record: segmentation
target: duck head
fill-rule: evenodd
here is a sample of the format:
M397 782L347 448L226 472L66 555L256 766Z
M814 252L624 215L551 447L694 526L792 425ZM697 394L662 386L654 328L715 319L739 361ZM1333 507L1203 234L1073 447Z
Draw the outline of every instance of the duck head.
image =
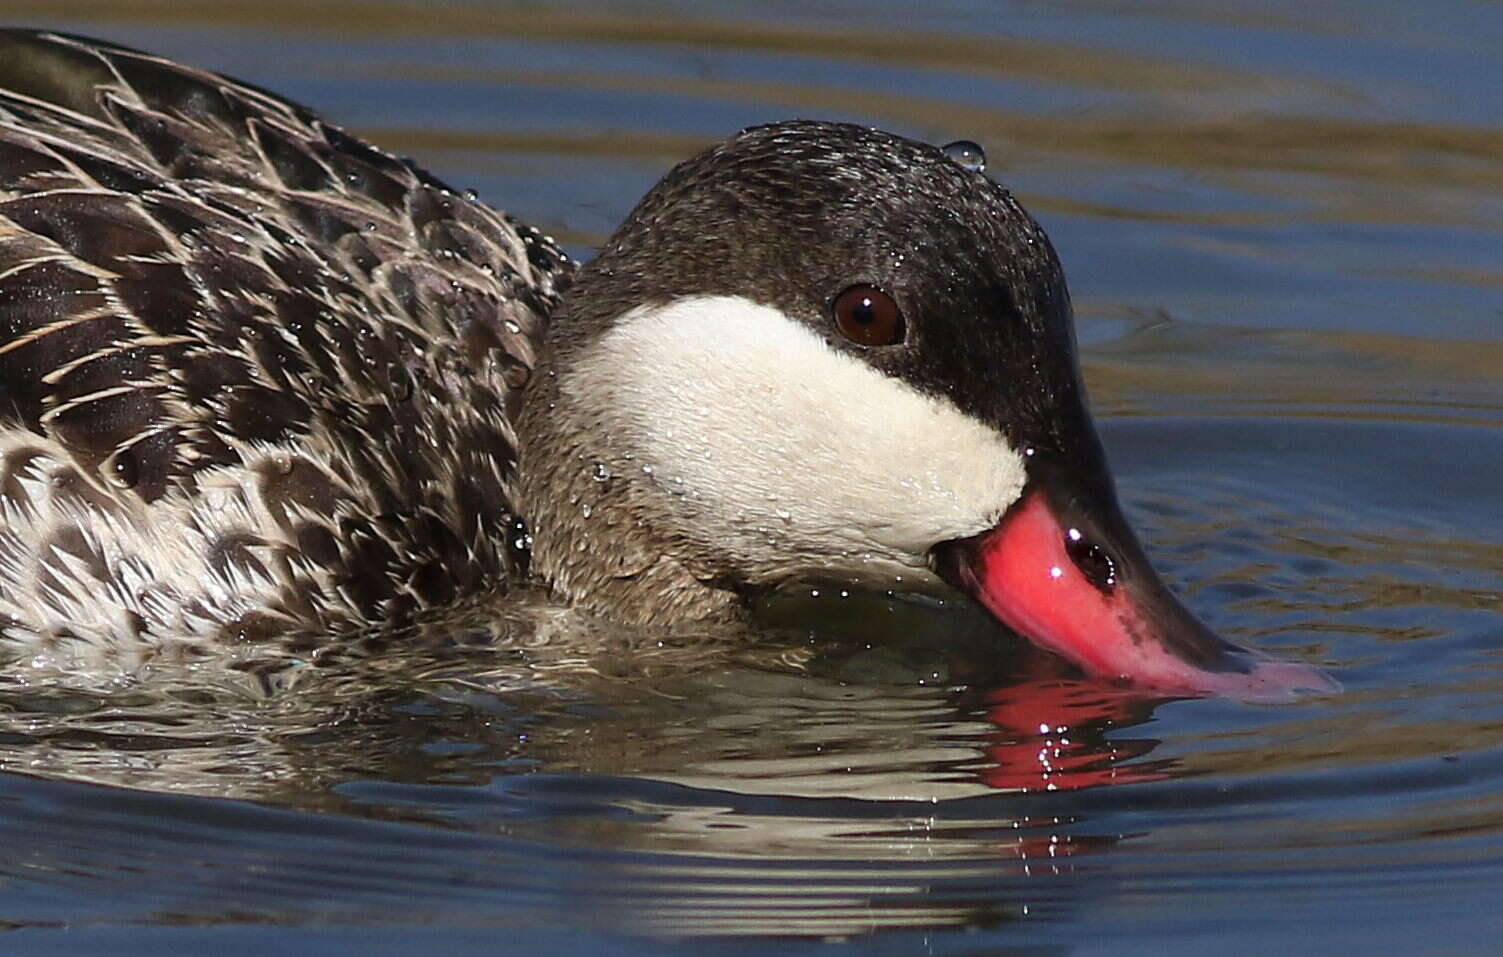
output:
M535 527L534 567L565 596L609 617L656 626L733 615L745 592L818 578L880 589L959 589L1022 636L1092 672L1171 694L1223 694L1264 699L1331 685L1311 668L1265 660L1217 638L1161 584L1124 519L1083 397L1064 275L1047 237L1007 190L932 146L853 125L795 122L750 129L676 167L649 193L565 295L521 417L519 479L523 510Z

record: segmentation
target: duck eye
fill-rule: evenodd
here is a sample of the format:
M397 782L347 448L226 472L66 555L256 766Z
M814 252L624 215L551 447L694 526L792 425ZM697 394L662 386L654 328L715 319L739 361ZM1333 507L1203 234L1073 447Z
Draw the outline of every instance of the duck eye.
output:
M1067 554L1080 571L1098 590L1109 594L1114 588L1117 582L1117 574L1116 563L1111 555L1099 545L1081 536L1078 530L1071 529L1064 542Z
M903 340L905 328L902 314L892 297L874 286L860 284L849 287L836 296L832 304L832 311L835 322L841 333L853 342L866 346L881 346L895 344Z

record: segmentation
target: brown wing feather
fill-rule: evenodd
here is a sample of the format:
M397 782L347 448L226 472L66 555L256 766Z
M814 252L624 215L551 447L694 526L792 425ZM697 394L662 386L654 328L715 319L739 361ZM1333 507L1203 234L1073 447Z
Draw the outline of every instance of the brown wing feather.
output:
M147 653L209 636L255 638L297 630L349 631L372 624L400 625L420 610L504 584L522 571L508 489L515 458L511 416L550 312L573 267L549 238L452 191L424 172L353 138L300 107L243 84L136 52L54 34L0 31L0 625L13 641L135 647Z

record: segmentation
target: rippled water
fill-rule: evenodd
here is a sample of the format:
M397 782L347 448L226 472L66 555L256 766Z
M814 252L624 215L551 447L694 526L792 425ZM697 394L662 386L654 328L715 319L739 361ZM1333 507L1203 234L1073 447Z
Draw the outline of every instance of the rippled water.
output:
M1127 507L1160 568L1210 624L1233 640L1331 669L1343 693L1282 706L1146 699L1082 680L1041 652L998 653L986 626L966 609L825 594L770 613L808 623L728 659L693 648L564 650L542 642L439 660L392 661L384 675L261 697L201 674L86 692L9 674L0 688L0 924L21 949L407 949L761 953L842 945L870 953L1347 948L1440 952L1494 947L1503 874L1503 281L1500 263L1503 8L1495 3L982 3L805 5L615 4L572 10L474 3L8 0L14 18L111 38L224 70L301 99L588 250L670 163L738 126L793 114L861 120L931 140L976 139L1053 235L1073 282L1091 389Z

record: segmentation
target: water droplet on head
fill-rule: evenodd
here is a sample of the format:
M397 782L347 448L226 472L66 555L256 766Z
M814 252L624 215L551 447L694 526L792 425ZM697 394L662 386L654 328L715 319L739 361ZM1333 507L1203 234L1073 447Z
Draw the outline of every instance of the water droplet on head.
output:
M611 477L611 473L604 463L596 462L593 467L592 476L596 482L608 482Z
M134 487L139 482L139 465L132 451L127 448L117 452L110 463L107 472L107 476L110 482L120 488L127 489Z
M406 402L412 398L414 391L414 385L411 374L403 367L394 365L389 373L395 399L399 402Z
M941 147L942 151L949 159L968 171L979 173L984 172L986 167L986 157L982 148L979 144L969 140L956 140Z
M581 506L581 513L583 518L588 519L592 516L593 510L590 503L583 503Z

